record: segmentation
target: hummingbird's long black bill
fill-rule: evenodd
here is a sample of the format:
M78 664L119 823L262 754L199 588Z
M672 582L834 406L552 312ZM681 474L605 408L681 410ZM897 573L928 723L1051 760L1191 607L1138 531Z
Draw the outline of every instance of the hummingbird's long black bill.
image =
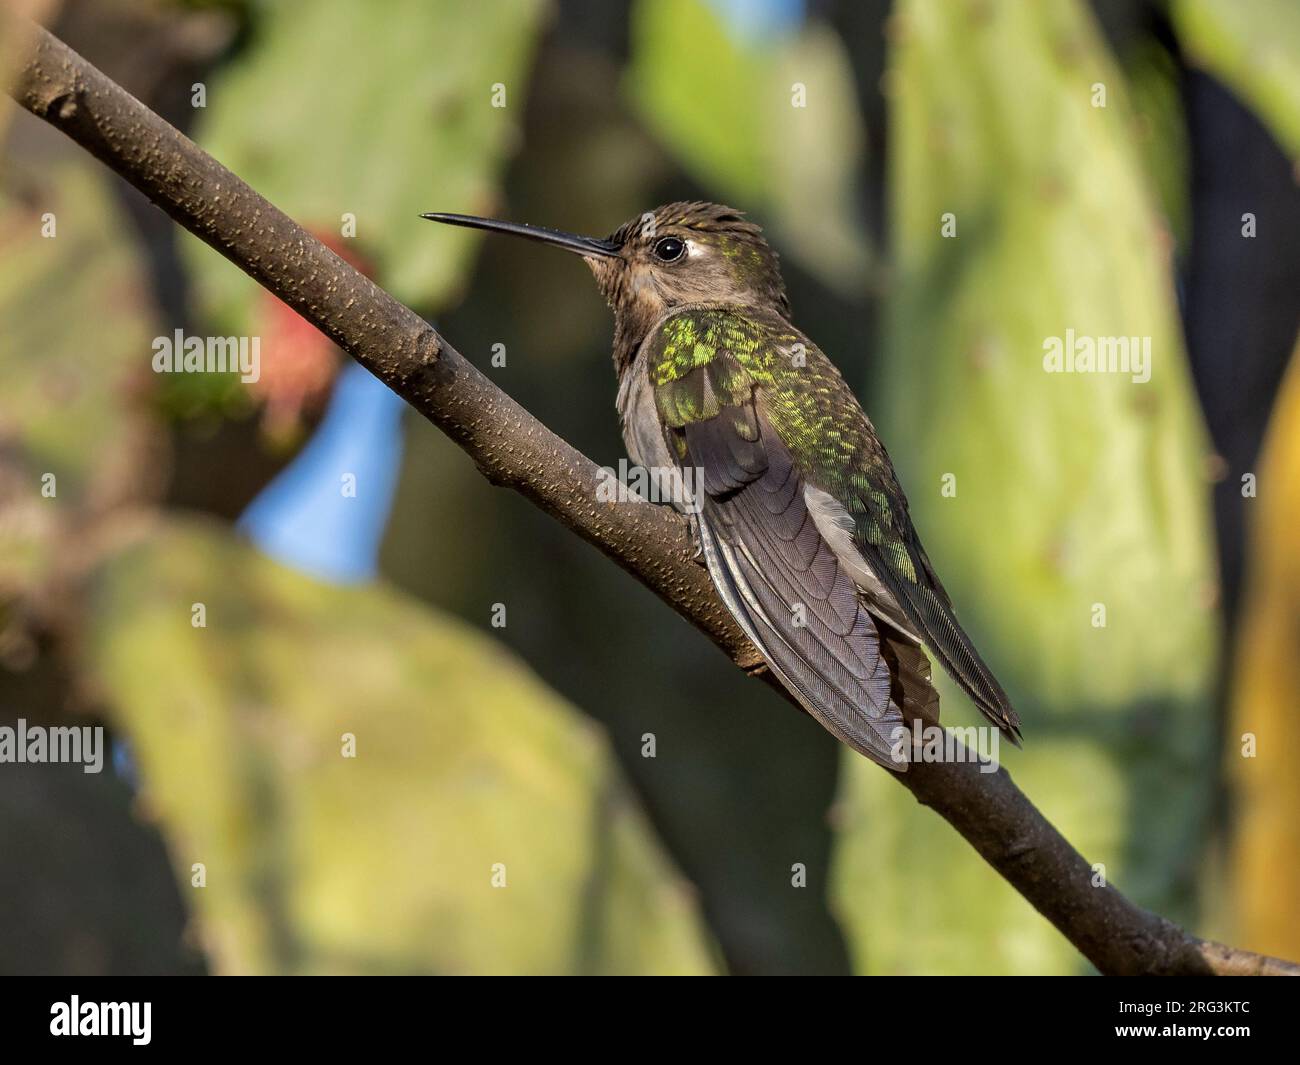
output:
M585 256L616 257L619 253L619 246L607 240L587 237L542 227L468 215L431 212L422 214L422 218L448 224L509 234L563 248Z

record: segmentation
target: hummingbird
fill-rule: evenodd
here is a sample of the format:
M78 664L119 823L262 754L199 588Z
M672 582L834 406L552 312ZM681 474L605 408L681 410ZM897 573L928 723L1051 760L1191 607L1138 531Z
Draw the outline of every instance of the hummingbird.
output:
M885 448L850 387L824 352L794 325L777 257L757 225L733 208L707 202L676 202L639 215L604 239L476 216L427 212L425 219L527 238L575 252L585 260L614 315L613 361L618 380L617 405L629 458L648 471L673 471L684 490L673 499L689 516L699 553L719 596L770 668L803 708L839 740L888 769L906 771L914 725L938 725L939 701L928 656L934 656L993 724L1019 746L1019 716L962 627L909 517L908 504Z

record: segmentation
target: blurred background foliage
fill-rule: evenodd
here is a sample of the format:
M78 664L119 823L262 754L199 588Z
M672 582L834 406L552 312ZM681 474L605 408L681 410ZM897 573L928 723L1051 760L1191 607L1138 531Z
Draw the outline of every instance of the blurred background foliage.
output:
M148 530L97 574L88 632L90 671L132 738L149 817L160 825L178 865L200 863L207 886L195 892L197 927L214 972L230 972L663 973L708 973L712 964L690 891L672 875L611 763L603 736L493 640L381 584L338 586L309 579L232 539L218 524L188 520ZM176 603L203 603L210 623L196 628ZM484 874L500 864L505 888L493 891ZM436 712L411 692L433 692Z
M1296 957L1300 621L1296 575L1300 428L1293 351L1300 319L1300 32L1292 3L1268 2L699 0L293 3L67 0L48 11L54 31L438 327L508 392L599 463L619 461L608 315L580 261L419 222L424 209L490 213L596 234L673 197L715 198L750 211L781 252L797 321L837 360L887 440L928 548L967 625L1023 712L1027 744L1002 757L1037 806L1134 901L1241 946ZM657 600L518 497L491 491L451 442L397 406L308 327L52 131L8 108L0 116L0 722L105 723L114 739L114 772L0 766L0 893L19 920L0 931L0 972L1080 972L1079 955L935 816L722 658ZM152 375L150 341L175 331L262 337L263 380ZM1043 341L1066 333L1152 337L1152 379L1043 373ZM959 693L944 686L945 722L975 723Z

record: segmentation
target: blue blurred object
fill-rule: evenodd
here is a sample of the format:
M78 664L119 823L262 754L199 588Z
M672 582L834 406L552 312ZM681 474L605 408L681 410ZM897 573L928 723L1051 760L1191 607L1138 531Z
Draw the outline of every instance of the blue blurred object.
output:
M723 19L737 37L751 41L768 39L793 32L803 23L806 13L804 0L708 0L709 4Z
M341 375L323 421L302 453L258 495L239 521L239 527L262 551L281 562L329 582L344 583L363 581L376 576L378 551L392 503L402 452L401 419L404 405L399 397L361 367L349 364ZM346 491L350 482L355 494Z
M115 775L126 784L133 793L138 790L138 775L136 766L129 742L125 737L115 736L111 742L111 762Z

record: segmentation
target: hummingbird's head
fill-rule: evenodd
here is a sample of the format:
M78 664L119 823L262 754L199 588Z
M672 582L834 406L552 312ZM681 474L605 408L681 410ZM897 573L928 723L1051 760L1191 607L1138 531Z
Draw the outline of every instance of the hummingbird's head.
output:
M788 319L789 307L776 255L764 239L760 228L732 208L704 202L677 202L660 207L628 221L607 238L591 238L544 228L463 215L426 214L421 217L441 222L508 233L560 247L582 255L616 316L618 337L623 344L638 343L660 317L686 304L715 303L770 308Z
M706 202L678 202L647 212L627 222L607 239L619 251L616 256L587 258L604 297L616 313L628 313L652 321L681 306L703 302L770 307L788 317L789 308L776 254L764 239L760 228L734 209Z

